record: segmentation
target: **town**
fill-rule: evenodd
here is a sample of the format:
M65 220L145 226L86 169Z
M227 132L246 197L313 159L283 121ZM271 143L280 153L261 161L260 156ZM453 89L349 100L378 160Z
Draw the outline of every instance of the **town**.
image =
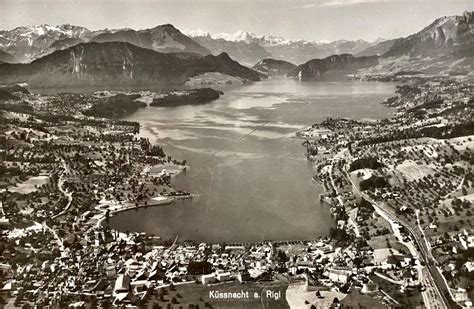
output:
M307 138L307 157L315 162L318 172L314 180L324 186L328 192L321 197L330 204L338 220L338 227L349 226L356 238L363 237L376 252L391 251L391 257L401 261L411 259L412 268L406 268L402 276L388 275L393 280L402 280L404 276L418 279L423 301L426 307L463 306L470 308L472 296L472 240L474 236L470 219L473 202L473 139L474 127L472 110L473 100L473 86L440 78L422 80L417 78L415 82L397 86L397 96L388 99L383 103L396 109L395 116L391 119L374 122L362 122L344 119L329 119L300 133L301 137Z
M166 155L161 147L138 135L141 128L138 123L103 118L111 102L122 102L120 111L139 108L136 94L34 95L21 86L0 89L2 137L0 186L1 190L0 301L4 307L72 308L197 308L224 307L231 304L228 297L213 297L219 293L238 297L237 303L250 307L283 308L351 308L356 306L368 308L417 308L471 307L473 295L474 241L471 219L474 193L473 152L474 125L472 112L474 86L445 79L418 79L397 87L397 95L383 102L396 110L393 118L375 121L330 118L297 134L307 147L307 158L313 162L315 170L314 183L326 189L320 198L332 211L335 223L328 236L305 241L278 241L212 244L161 238L157 235L113 230L108 223L115 213L150 207L172 207L176 200L192 198L192 194L173 187L170 180L174 174L187 171L186 161L179 161Z

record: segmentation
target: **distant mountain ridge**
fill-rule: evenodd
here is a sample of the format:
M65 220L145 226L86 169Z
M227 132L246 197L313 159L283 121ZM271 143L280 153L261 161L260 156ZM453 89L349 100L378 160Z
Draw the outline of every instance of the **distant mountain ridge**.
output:
M193 41L194 40L201 45L206 47L211 53L215 55L220 53L225 52L229 54L231 58L235 59L239 62L250 67L262 59L273 57L267 50L258 44L254 42L238 41L228 41L224 39L214 39L209 35L207 36L201 36L193 37Z
M380 65L360 73L363 74L394 74L405 71L420 72L425 74L448 75L474 75L474 12L466 12L459 16L447 16L439 18L418 32L406 37L393 40L393 44L385 53L381 54Z
M12 30L6 30L0 31L0 50L11 54L14 58L12 62L19 62L26 63L42 57L55 51L71 47L80 43L84 43L92 41L97 42L109 42L114 41L127 42L137 46L163 52L190 52L205 55L210 54L210 51L201 46L190 38L183 34L173 26L169 24L158 26L150 29L136 30L126 28L122 29L106 29L95 31L91 31L86 28L67 24L55 26L43 25L24 27L18 27Z
M466 12L460 16L448 16L439 18L429 25L420 31L407 37L396 41L394 45L382 56L389 57L407 55L414 57L419 56L432 56L442 54L456 54L464 56L473 56L474 48L474 12Z
M29 62L42 59L59 51L67 50L77 46L88 49L94 45L82 45L94 42L101 43L123 42L138 47L162 53L174 53L173 59L180 59L183 63L199 56L212 55L221 57L224 52L227 62L236 60L238 74L248 74L243 72L240 63L270 75L290 72L289 68L294 64L300 64L300 72L310 78L317 78L328 72L341 71L342 66L351 70L359 63L366 63L361 59L376 59L370 56L380 56L372 73L376 71L397 72L401 70L417 71L433 74L439 73L448 74L459 72L472 72L474 65L474 12L467 12L460 16L449 16L439 18L418 32L407 37L388 40L381 39L371 42L360 40L351 41L341 40L332 42L292 40L271 36L259 36L249 32L241 31L231 34L220 34L212 35L203 31L188 31L189 37L173 26L168 24L142 30L124 29L107 29L91 31L86 28L67 24L56 26L43 25L17 28L6 31L0 31L0 63ZM332 65L326 63L327 59L332 59L336 62ZM123 53L123 61L128 61L127 53ZM101 61L105 66L117 64ZM113 56L112 51L100 51ZM194 70L188 68L190 75L194 74ZM156 55L149 54L154 60ZM348 55L355 55L351 59Z
M354 55L358 57L363 56L372 56L374 55L379 56L383 55L389 51L393 46L397 42L402 39L393 39L389 40L385 40L378 42L374 45L370 46L362 51L354 54Z
M362 40L349 41L347 40L339 40L331 42L323 41L290 40L279 37L271 36L259 36L249 32L243 31L239 31L233 34L228 34L222 33L214 35L201 30L194 31L190 30L185 32L195 40L215 54L225 51L233 58L240 62L247 64L254 63L266 58L272 58L287 61L292 63L301 64L315 58L323 58L331 55L348 53L353 54L359 53L379 43L381 41L369 42Z
M337 76L343 74L354 72L359 69L370 67L374 66L378 64L378 56L371 56L355 57L349 54L343 54L341 55L335 55L322 59L314 59L307 62L294 68L288 75L301 80L319 80L331 75Z
M136 31L132 29L121 30L113 32L104 32L92 38L91 41L100 43L117 41L118 42L126 42L139 47L151 49L157 51L169 53L170 52L187 52L196 53L202 55L206 55L211 54L209 50L203 47L182 33L171 24L166 24L149 29L141 30Z
M4 30L0 31L0 50L1 50L10 54L14 57L16 62L28 62L36 58L38 54L42 54L46 50L54 43L59 40L70 39L87 39L95 34L86 28L67 24L56 26L52 26L44 24L42 25L23 27L18 27L12 30Z
M267 75L271 75L282 76L286 75L292 71L296 68L296 65L287 61L271 59L263 59L253 66L253 69L257 71L261 72Z
M58 50L64 49L85 42L109 42L114 41L127 42L143 48L147 48L162 52L192 52L204 55L211 53L215 55L226 52L234 59L251 67L258 61L268 58L276 58L299 64L315 58L320 58L335 54L360 52L376 43L372 43L361 40L353 41L340 40L332 42L320 41L288 40L280 37L270 36L258 36L249 32L242 31L232 34L220 34L212 35L203 31L188 31L189 37L170 24L163 25L148 29L136 30L127 28L119 29L107 29L92 31L86 28L67 24L55 26L44 24L35 26L23 27L18 27L12 30L6 30L0 31L0 50L11 54L14 58L14 62L30 62Z
M371 46L371 43L361 40L352 41L341 40L333 42L324 43L301 41L293 41L287 44L276 44L266 41L262 42L267 50L278 59L280 59L297 64L301 64L316 58L323 58L337 54L356 54L366 49Z
M204 56L191 53L163 53L143 48L124 42L113 42L99 43L91 42L89 43L82 43L64 50L56 51L29 64L0 64L0 83L14 83L25 82L35 87L88 86L99 85L103 86L140 85L173 85L182 84L192 77L209 72L216 72L241 78L250 81L258 81L263 75L241 65L233 60L225 53L217 56L210 55Z
M351 41L343 40L329 42L319 41L288 40L280 37L266 36L260 36L249 32L239 31L233 34L220 34L212 35L204 31L187 31L190 36L197 39L205 37L201 44L214 53L225 49L214 50L214 42L220 41L229 42L228 46L235 46L232 50L241 50L252 44L259 46L271 56L266 55L265 58L279 59L297 64L304 64L313 59L322 59L332 55L351 54L357 57L368 56L380 56L384 58L398 58L406 56L410 57L410 65L414 65L418 69L426 67L433 73L441 71L452 66L459 67L464 71L472 70L474 51L474 12L466 12L459 16L446 16L437 19L420 31L407 37L387 40L381 39L371 42L360 40ZM246 62L251 58L247 55L243 56L229 51L236 60ZM434 63L434 58L430 61L430 57L443 57L443 63ZM259 48L259 55L252 58L264 57L264 52ZM257 50L254 46L253 50Z

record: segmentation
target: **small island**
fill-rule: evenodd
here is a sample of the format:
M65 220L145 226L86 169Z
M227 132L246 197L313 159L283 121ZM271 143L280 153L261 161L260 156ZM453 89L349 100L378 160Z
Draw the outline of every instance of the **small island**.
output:
M209 103L217 99L224 93L210 88L201 88L197 89L178 91L174 91L167 94L161 97L154 98L150 106L161 107L174 107L184 105L196 105Z

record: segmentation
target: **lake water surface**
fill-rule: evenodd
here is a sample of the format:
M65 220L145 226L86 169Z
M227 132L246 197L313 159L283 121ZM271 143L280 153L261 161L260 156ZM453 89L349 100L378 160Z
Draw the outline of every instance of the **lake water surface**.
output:
M212 242L250 242L266 240L290 240L309 239L326 234L334 222L326 205L320 205L318 195L323 191L310 181L314 173L311 163L307 162L302 141L294 137L295 132L330 117L363 118L378 119L390 116L391 110L380 104L384 99L394 94L395 84L360 82L300 82L280 77L229 90L218 100L206 105L169 108L149 107L141 110L125 119L142 123L141 134L162 145L166 153L179 160L187 160L190 169L173 179L173 185L196 194L192 201L180 201L172 206L156 207L123 213L111 219L111 226L120 230L143 231L167 238Z

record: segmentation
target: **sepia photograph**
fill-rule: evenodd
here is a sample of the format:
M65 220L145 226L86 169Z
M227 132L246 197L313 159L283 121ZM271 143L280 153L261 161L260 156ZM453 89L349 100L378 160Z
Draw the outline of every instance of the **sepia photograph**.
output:
M35 308L262 309L357 309L388 308L443 309L474 308L474 0L0 0L0 309Z

